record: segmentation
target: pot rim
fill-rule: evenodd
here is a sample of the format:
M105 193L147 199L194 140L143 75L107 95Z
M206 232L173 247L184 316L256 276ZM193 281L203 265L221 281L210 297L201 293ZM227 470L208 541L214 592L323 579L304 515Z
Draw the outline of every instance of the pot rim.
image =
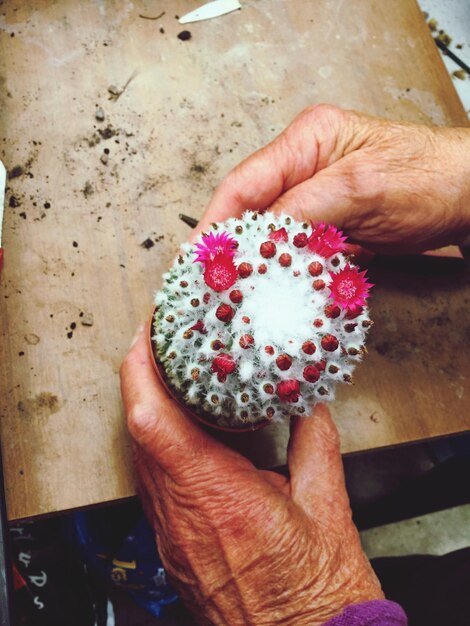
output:
M218 425L206 419L194 411L184 403L182 399L171 389L166 380L162 365L158 361L154 350L153 329L153 322L158 306L154 307L147 323L147 330L146 334L149 352L154 370L160 381L171 398L175 400L186 415L211 428L221 431L233 433L240 433L253 432L261 429L273 423L272 420L268 419L248 427L236 428L226 427Z

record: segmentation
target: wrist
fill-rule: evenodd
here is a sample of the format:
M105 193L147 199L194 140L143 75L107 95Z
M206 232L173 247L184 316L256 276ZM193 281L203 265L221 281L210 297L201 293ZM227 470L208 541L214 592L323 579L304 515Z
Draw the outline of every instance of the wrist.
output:
M470 246L470 128L453 128L451 129L441 129L437 132L442 133L444 140L442 159L444 169L442 178L445 183L444 193L448 198L450 210L453 214L452 225L452 244Z

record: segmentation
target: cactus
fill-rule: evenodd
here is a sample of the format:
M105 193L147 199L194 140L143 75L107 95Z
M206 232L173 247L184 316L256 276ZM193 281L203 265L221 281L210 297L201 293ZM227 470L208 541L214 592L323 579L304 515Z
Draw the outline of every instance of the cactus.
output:
M364 353L365 336L371 324L366 306L370 284L363 273L350 263L346 255L345 236L331 225L299 223L290 217L248 211L240 218L233 218L222 224L212 224L211 232L202 234L197 245L184 244L181 253L164 277L164 285L155 297L156 308L153 324L153 342L155 356L173 393L193 411L218 427L245 428L296 415L309 415L315 402L333 399L336 382L351 383L354 366Z

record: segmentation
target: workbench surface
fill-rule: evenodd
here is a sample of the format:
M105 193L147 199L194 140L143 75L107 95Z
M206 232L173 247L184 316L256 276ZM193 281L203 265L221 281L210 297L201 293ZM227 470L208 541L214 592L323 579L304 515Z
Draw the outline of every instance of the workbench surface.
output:
M0 154L10 172L4 230L5 267L0 288L0 415L9 519L49 513L128 497L134 494L130 444L120 406L118 370L136 326L150 314L153 294L188 230L177 218L179 211L200 217L214 187L229 169L280 132L298 112L312 103L327 102L392 118L441 125L466 125L466 116L414 0L373 1L318 1L242 0L243 9L223 17L182 27L175 18L200 4L189 0L117 2L97 1L25 2L10 0L0 5ZM357 371L355 387L341 390L332 409L340 430L344 452L375 448L463 431L468 428L470 359L469 278L459 265L379 262L370 271L376 286L371 303L375 324L368 344L370 353ZM285 462L286 424L238 438L259 463L268 466ZM177 38L182 29L192 32L189 40ZM101 107L106 118L100 122L94 114Z

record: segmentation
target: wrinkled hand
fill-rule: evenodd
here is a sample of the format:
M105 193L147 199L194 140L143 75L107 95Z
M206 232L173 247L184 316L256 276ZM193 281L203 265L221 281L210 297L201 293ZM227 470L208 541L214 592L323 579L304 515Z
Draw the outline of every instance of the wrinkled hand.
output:
M270 209L276 213L283 211L301 220L331 223L344 230L350 239L373 250L388 253L417 252L463 241L470 233L470 129L435 128L387 121L326 105L318 105L305 110L274 141L251 156L230 172L215 192L198 230L203 230L209 222L220 221L240 214L247 209Z
M288 452L289 479L272 472L258 470L245 458L216 441L183 412L168 395L154 374L144 333L141 329L121 369L121 387L129 428L135 444L135 463L144 507L155 528L160 554L170 577L185 602L201 624L234 626L321 625L349 604L383 597L380 586L360 545L358 534L352 522L348 498L345 488L337 431L326 408L318 405L312 418L293 420Z

